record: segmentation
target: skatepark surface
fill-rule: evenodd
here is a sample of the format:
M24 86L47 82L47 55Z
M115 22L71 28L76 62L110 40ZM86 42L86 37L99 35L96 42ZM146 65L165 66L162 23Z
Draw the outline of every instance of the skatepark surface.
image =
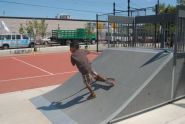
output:
M83 81L81 77L80 73L78 73L72 77L63 84L52 91L45 94L32 99L31 100L38 110L39 110L54 124L105 124L109 122L116 122L121 119L126 118L145 111L163 104L169 102L172 96L171 88L172 89L172 85L173 53L165 50L140 49L134 48L135 49L120 48L118 49L112 48L106 50L99 56L93 61L92 66L99 74L104 75L115 78L117 82L115 87L111 87L98 81L92 85L93 89L97 95L97 98L89 101L86 100L89 93L84 87Z
M132 101L140 103L143 100L139 101L137 99L137 93L140 93L145 87L157 74L166 64L170 65L171 61L171 54L157 51L150 51L150 53L146 50L136 54L132 54L125 52L121 55L119 50L115 50L111 57L109 55L109 51L103 54L104 58L97 58L93 64L93 67L99 72L104 75L115 77L118 83L115 87L110 87L105 85L98 81L93 87L97 94L97 98L89 101L85 101L88 94L87 90L83 90L83 83L81 83L81 79L79 74L77 74L70 79L62 86L57 85L53 86L34 89L3 94L0 95L1 102L0 103L0 122L3 124L11 124L15 123L22 124L32 124L36 123L43 124L50 124L54 122L54 124L64 124L65 120L67 123L65 124L81 124L85 123L94 124L99 123L103 124L116 117L120 117L122 113L130 113L126 108L126 112L122 111L123 108L129 106L130 102L132 108ZM114 122L117 124L149 124L185 124L185 99L182 99L171 104L166 105L151 111L123 120L119 122ZM91 119L87 122L86 117ZM115 66L110 66L111 65L117 65ZM127 66L129 62L129 66ZM33 102L35 106L32 104ZM72 117L72 119L68 117Z

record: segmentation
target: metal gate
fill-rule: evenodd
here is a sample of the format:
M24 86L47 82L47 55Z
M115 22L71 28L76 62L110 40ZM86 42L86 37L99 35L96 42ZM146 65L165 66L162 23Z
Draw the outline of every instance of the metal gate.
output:
M126 47L131 46L131 45L133 41L133 35L134 17L115 16L108 16L108 21L109 25L108 34L107 41L108 39L108 46L111 47Z
M164 14L160 15L142 16L135 17L134 37L134 43L133 47L137 47L154 48L171 48L173 47L175 28L175 14Z
M172 90L173 94L173 99L176 99L181 98L185 96L185 75L184 77L185 71L185 7L183 6L177 6L176 27L175 37L174 54L174 59L173 76L174 74L173 86Z
M98 15L96 17L97 25L96 30L97 28L97 51L101 51L105 49L105 48L112 47L118 47L131 46L131 44L133 40L133 31L134 17L129 17L125 16L126 13L122 12L124 13L110 13ZM115 16L116 15L118 16Z
M185 7L183 6L177 6L177 11L176 26L176 40L175 49L176 53L185 53Z
M98 15L97 18L97 46L98 50L103 50L102 47L102 42L104 47L104 48L111 47L135 47L154 48L173 48L175 38L176 18L176 14L163 14L159 15L141 16L134 17L120 16L116 16L112 14L106 14L102 15Z

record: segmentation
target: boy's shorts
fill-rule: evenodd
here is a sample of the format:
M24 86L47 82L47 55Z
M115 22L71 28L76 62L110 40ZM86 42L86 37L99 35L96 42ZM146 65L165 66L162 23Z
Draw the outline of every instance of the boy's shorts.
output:
M92 83L95 78L96 80L97 74L98 76L97 72L92 69L89 73L85 74L82 75L84 84L91 84Z

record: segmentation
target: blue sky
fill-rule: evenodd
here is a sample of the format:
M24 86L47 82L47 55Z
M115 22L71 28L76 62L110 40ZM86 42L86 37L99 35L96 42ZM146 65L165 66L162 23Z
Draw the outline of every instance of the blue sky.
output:
M76 19L95 19L97 13L108 13L112 12L112 5L114 1L116 4L116 9L122 10L126 10L127 8L127 0L0 0L0 16L4 15L7 16L11 16L32 17L51 17L51 18L55 17L58 13L62 13L71 15L71 18ZM141 8L153 6L156 4L157 0L131 0L131 7L134 8ZM160 3L164 3L174 5L176 4L176 0L160 0ZM36 5L42 5L40 6L34 6ZM22 3L24 4L19 4Z

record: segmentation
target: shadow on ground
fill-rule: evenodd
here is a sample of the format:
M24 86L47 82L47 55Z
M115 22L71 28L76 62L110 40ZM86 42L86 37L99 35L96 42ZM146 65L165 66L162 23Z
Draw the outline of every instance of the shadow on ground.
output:
M68 108L73 106L84 102L88 100L86 99L89 94L90 96L90 93L88 92L81 95L80 92L84 91L82 90L86 90L89 91L85 88L82 89L68 97L58 101L53 102L48 106L43 106L36 109L46 110L50 111L48 110L64 109ZM103 85L103 84L94 83L92 86L93 90L96 91L102 89L107 91L113 86L106 85L108 84ZM80 95L77 95L78 94ZM74 97L75 96L77 97Z

